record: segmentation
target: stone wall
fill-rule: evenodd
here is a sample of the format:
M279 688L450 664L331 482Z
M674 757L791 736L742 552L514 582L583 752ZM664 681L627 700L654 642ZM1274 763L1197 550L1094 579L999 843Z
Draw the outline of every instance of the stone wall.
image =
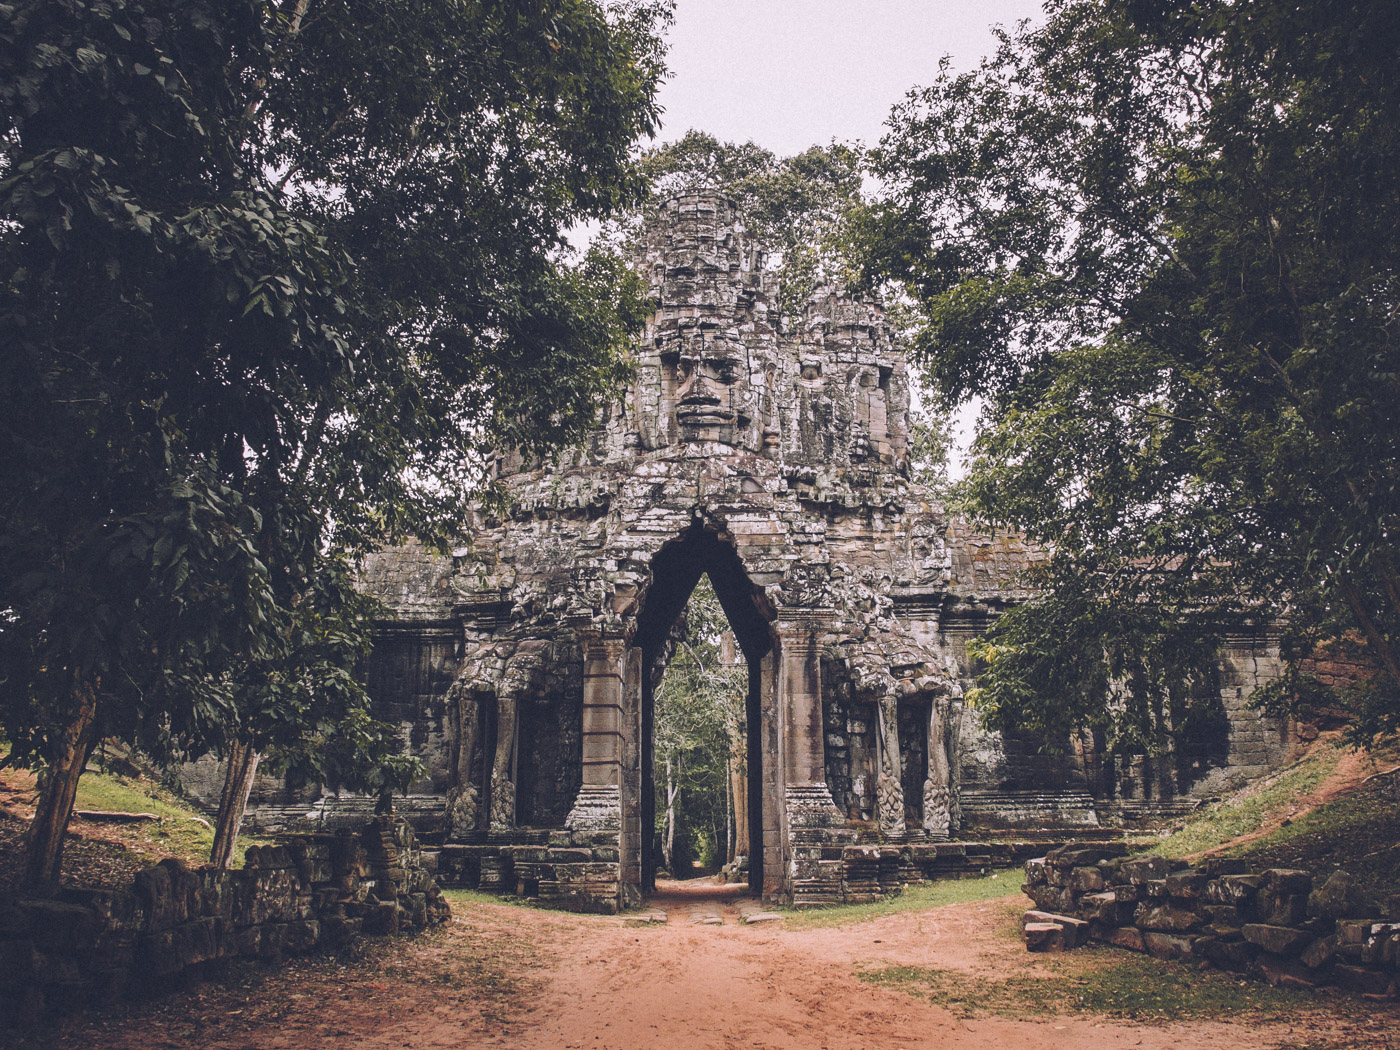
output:
M1367 900L1342 871L1316 888L1309 872L1283 869L1249 872L1238 859L1213 859L1194 866L1154 855L1124 859L1112 848L1072 843L1026 863L1023 890L1038 906L1022 920L1030 950L1065 950L1091 939L1164 958L1185 958L1260 977L1274 984L1312 987L1331 983L1374 998L1394 999L1400 984L1400 894L1382 902Z
M512 894L554 907L580 911L606 910L599 903L615 899L618 872L615 836L541 832L530 842L443 845L437 866L438 880L445 886ZM938 879L979 877L994 871L1008 870L1047 850L1045 842L1011 841L1001 842L843 843L833 844L822 851L817 861L830 866L834 876L794 897L796 906L867 902L899 893L904 886Z
M276 961L287 955L340 946L358 933L387 934L424 928L447 920L451 912L408 824L382 816L355 832L295 839L285 846L248 847L244 868L224 871L169 859L138 873L130 890L64 887L53 900L0 895L0 1022L29 1023L41 1017L112 1002L129 994L151 993L178 986L184 977L235 958Z

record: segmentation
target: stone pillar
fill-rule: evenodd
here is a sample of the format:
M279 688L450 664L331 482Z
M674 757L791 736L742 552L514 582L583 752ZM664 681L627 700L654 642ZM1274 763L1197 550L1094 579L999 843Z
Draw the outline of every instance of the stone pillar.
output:
M448 691L449 708L456 716L456 759L453 772L453 785L448 789L446 801L449 835L452 839L460 840L477 831L479 824L479 788L473 776L473 763L477 737L478 719L478 695L459 678Z
M877 730L878 765L876 781L876 817L881 830L885 835L902 836L906 831L905 808L902 781L902 765L898 733L898 704L894 695L886 695L876 700L874 714Z
M581 831L619 831L621 827L621 793L620 780L624 755L626 661L629 647L624 637L595 635L583 637L582 786L566 822L569 829Z
M822 715L819 639L820 614L788 614L777 622L780 650L778 673L779 754L784 804L781 843L783 862L780 894L796 906L842 901L844 869L842 861L826 854L850 838L825 779L824 727ZM765 898L770 897L770 885L775 873L765 863Z
M507 832L515 827L515 780L519 696L514 692L503 691L498 694L495 755L492 763L490 781L490 831L494 833Z
M815 615L790 614L778 623L781 652L779 699L783 779L789 820L792 826L838 826L844 822L835 805L826 782L820 660L818 641L819 617Z
M944 841L950 836L952 821L952 772L947 752L948 714L951 703L948 698L934 697L930 706L927 746L927 773L923 788L923 803L922 826L931 838Z

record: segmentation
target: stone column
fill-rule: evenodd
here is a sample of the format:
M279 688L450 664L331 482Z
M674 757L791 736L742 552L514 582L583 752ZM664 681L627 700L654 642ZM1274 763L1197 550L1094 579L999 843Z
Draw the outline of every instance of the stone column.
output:
M782 654L779 681L779 707L784 791L790 827L819 827L842 826L843 820L835 805L826 781L819 644L820 615L790 613L777 623Z
M478 704L476 692L468 688L460 677L448 691L449 709L456 714L456 759L452 786L448 789L446 801L450 837L459 840L478 830L479 822L479 789L473 777L473 763L478 727Z
M570 829L582 831L619 831L621 827L621 799L620 782L624 753L624 692L628 646L625 637L595 635L583 638L584 667L582 721L582 786L566 822Z
M935 697L930 706L927 746L927 774L923 788L923 805L922 826L931 838L945 841L950 835L952 819L952 772L947 750L948 715L951 704L949 698Z
M498 695L495 752L490 774L490 813L489 824L491 832L508 832L515 827L515 777L519 696L514 692L501 691Z
M905 808L902 784L902 764L898 733L898 705L894 695L886 695L876 700L874 713L877 730L878 768L876 783L876 815L881 831L888 835L902 836L906 831Z

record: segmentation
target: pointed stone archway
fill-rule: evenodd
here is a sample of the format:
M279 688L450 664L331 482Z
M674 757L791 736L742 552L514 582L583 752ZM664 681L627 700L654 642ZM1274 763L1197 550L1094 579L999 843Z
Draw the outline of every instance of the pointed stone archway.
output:
M890 873L852 879L846 851L864 834L897 841L947 838L955 794L947 743L961 690L950 654L897 613L900 596L946 593L950 561L936 508L909 478L907 373L878 305L822 290L794 323L778 323L775 277L727 198L703 193L670 201L652 224L639 263L659 305L638 345L634 381L585 449L548 468L503 456L498 469L512 500L505 516L480 513L448 576L464 641L459 673L449 693L456 754L448 796L449 838L477 860L480 884L514 888L574 906L609 908L633 904L650 882L652 688L664 668L670 631L701 573L710 575L749 667L749 807L754 879L767 900L819 901L859 896ZM853 732L871 740L856 758L842 743ZM833 769L843 778L840 806L828 783Z

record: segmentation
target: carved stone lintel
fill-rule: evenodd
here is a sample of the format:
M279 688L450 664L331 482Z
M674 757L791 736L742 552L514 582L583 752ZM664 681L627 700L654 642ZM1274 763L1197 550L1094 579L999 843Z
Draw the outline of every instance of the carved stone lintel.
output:
M564 825L572 831L589 832L619 832L621 827L621 794L617 785L595 786L586 785L581 788Z

